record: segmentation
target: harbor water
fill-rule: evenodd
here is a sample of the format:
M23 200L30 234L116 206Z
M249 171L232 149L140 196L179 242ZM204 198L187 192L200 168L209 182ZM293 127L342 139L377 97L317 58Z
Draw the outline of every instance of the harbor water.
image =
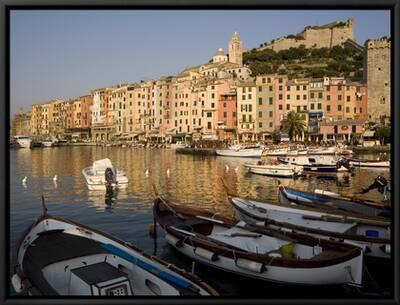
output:
M84 146L10 150L10 274L15 264L15 246L22 233L42 212L41 196L44 196L50 214L66 218L104 231L132 243L148 252L182 268L192 271L192 262L166 244L160 226L156 241L149 236L149 226L153 223L152 204L157 192L172 201L183 204L191 204L233 217L233 210L228 201L227 193L222 178L231 190L239 196L253 198L260 201L278 202L277 184L278 179L248 173L242 164L246 162L256 162L256 159L203 156L181 155L170 149L140 149L116 147ZM245 279L200 265L195 263L194 271L197 275L214 287L221 295L234 296L272 298L354 298L370 296L382 296L382 290L386 296L392 289L392 281L384 275L370 269L366 278L366 287L362 289L343 287L301 288ZM292 179L279 179L280 184L303 190L323 189L345 195L381 201L383 196L375 190L363 195L359 194L361 188L369 186L379 174L390 180L390 169L357 169L354 176L326 179L315 177ZM81 172L83 168L91 166L94 160L108 158L119 168L124 169L129 178L129 184L127 190L120 190L114 199L106 198L104 191L89 191ZM378 156L363 155L362 158L373 158ZM26 184L21 183L26 175ZM57 182L52 180L57 174ZM15 295L11 287L10 294Z

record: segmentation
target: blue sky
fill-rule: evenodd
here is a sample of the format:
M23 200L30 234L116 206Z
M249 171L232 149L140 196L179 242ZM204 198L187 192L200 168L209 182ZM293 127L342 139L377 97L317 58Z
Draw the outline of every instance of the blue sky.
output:
M227 44L233 32L237 31L244 43L244 47L250 49L260 44L285 35L299 33L306 25L320 25L337 20L344 20L355 16L355 35L358 42L363 44L366 39L390 36L390 11L220 11L117 11L11 11L10 52L11 116L22 106L26 112L32 103L39 103L54 98L62 98L66 99L88 94L90 90L104 86L149 79L156 79L164 75L174 75L189 66L207 62L220 46L227 52Z

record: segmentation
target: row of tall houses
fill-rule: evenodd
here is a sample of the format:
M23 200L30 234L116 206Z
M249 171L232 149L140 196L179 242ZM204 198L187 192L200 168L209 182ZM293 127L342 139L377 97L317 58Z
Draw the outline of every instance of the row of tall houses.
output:
M188 136L215 139L232 139L238 133L242 139L264 139L270 137L273 130L279 130L286 115L291 111L300 113L307 125L309 133L316 135L320 133L319 127L343 121L355 122L359 125L371 118L368 114L370 106L368 98L367 84L349 81L343 78L326 77L319 79L288 79L287 75L271 74L252 77L250 69L242 63L243 44L235 31L229 43L229 53L225 54L223 49L219 49L208 64L187 68L177 75L153 80L124 84L92 90L88 95L65 101L57 99L45 103L33 104L30 113L17 115L14 120L18 120L18 126L25 126L25 130L16 127L11 131L15 134L26 134L26 121L30 127L29 135L36 137L58 137L85 138L97 141L108 141L118 138L131 138L143 136L149 138L180 137ZM369 58L368 63L375 66L373 58ZM379 61L379 69L384 62ZM374 115L379 116L379 109Z

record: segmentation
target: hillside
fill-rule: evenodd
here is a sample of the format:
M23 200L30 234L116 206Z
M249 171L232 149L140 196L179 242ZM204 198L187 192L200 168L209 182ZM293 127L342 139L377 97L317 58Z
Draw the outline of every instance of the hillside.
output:
M243 53L243 60L244 64L248 65L252 71L254 76L262 74L279 73L284 74L288 74L289 78L297 78L308 77L319 78L325 76L341 76L358 80L362 78L363 74L363 54L357 51L352 48L336 46L332 48L315 48L309 49L301 46L298 48L292 48L285 50L280 50L279 52L269 49L259 50L253 49L249 52Z

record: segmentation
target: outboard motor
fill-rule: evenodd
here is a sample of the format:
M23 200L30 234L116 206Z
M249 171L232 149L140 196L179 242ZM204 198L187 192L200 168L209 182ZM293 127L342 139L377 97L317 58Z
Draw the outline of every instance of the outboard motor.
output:
M354 174L355 168L355 167L351 165L349 160L343 158L339 160L336 165L337 169L338 169L342 166L346 168L350 173Z

